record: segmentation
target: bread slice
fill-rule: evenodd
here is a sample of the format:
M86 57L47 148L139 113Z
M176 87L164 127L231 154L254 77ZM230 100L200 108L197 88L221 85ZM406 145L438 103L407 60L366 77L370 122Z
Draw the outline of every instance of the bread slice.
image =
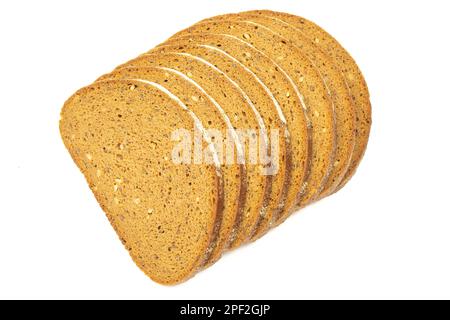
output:
M371 125L371 109L367 85L356 63L334 38L310 21L288 14L263 10L235 13L209 18L176 34L162 44L99 78L95 83L80 90L67 100L61 113L60 129L62 138L74 161L84 175L97 200L133 260L143 272L158 283L170 285L182 282L219 260L223 252L257 239L286 220L294 211L335 192L344 186L356 170L366 149Z
M290 178L285 176L290 174L290 170L286 170L286 161L291 159L291 152L290 137L283 112L279 104L268 87L255 74L236 59L229 55L221 49L211 46L198 44L185 44L179 43L175 45L160 46L150 51L151 53L162 52L185 52L201 58L207 61L222 70L246 92L260 114L269 133L269 155L271 162L268 168L268 174L272 175L272 179L271 192L266 212L262 212L259 220L250 238L255 238L259 237L260 233L267 229L272 220L273 214L278 207L282 196L286 191ZM292 165L289 162L288 167Z
M263 148L267 148L267 135L264 123L253 104L245 92L233 81L220 70L206 61L188 54L177 53L145 55L128 62L127 66L145 67L150 66L168 67L183 73L201 86L222 108L235 129L246 130L251 129L260 132L260 142L264 144ZM244 206L242 220L236 233L232 235L230 248L235 248L248 241L259 219L261 212L268 201L270 190L271 176L263 174L263 166L250 160L251 147L248 139L244 137L240 140L244 148L247 167L247 188L248 192Z
M163 284L175 284L190 278L203 263L207 249L217 236L217 226L221 221L223 206L223 187L222 174L216 153L199 120L167 89L150 82L113 80L96 83L78 91L65 103L61 115L60 129L63 140L73 159L85 176L94 194L120 238L135 262L151 279ZM175 164L171 155L177 141L172 141L173 133L180 128L192 132L198 130L202 135L202 146L211 160L211 164Z
M206 130L211 130L211 135L215 133L214 140L221 164L222 171L224 176L224 205L223 218L217 242L214 246L209 249L210 255L207 260L205 266L209 266L215 262L221 257L222 251L228 247L228 243L230 236L241 220L243 207L246 195L246 169L245 164L241 164L236 160L240 157L243 157L244 150L236 134L231 135L234 131L231 123L228 117L224 112L220 105L201 88L195 81L174 69L158 67L147 67L141 68L132 67L128 68L122 68L100 78L100 80L109 79L140 79L154 82L166 87L184 103L200 120ZM231 143L235 148L234 153L234 162L227 164L224 160L224 148L219 147L227 143L226 139L232 139Z
M176 44L184 45L189 43L207 45L223 51L227 54L231 56L253 72L270 90L280 106L279 115L286 123L287 128L290 135L290 141L292 150L291 157L286 159L286 170L292 174L287 176L287 188L283 190L283 194L277 210L273 214L271 225L283 217L288 215L289 209L295 204L298 194L302 191L304 183L311 160L311 145L307 122L304 111L300 108L301 101L298 95L294 94L295 90L293 81L279 65L253 46L234 36L204 33L206 34L202 34L188 35L167 41L164 45Z
M329 91L334 105L336 125L336 150L335 161L331 165L330 175L322 190L320 197L321 198L333 192L343 179L349 167L352 155L355 145L355 127L356 115L355 107L351 95L344 77L339 69L331 58L310 39L297 29L282 21L272 17L256 14L251 13L238 14L223 16L228 20L249 21L257 25L264 26L281 36L293 42L305 55L314 65L320 73Z
M262 10L260 11L250 11L253 13L274 17L289 24L297 29L314 42L332 58L344 76L352 96L356 109L356 133L355 146L348 171L339 185L334 191L335 192L342 188L351 178L355 172L364 155L368 142L372 120L371 111L370 95L368 89L365 79L355 61L351 56L336 39L316 24L304 18L286 13L269 11L270 10Z

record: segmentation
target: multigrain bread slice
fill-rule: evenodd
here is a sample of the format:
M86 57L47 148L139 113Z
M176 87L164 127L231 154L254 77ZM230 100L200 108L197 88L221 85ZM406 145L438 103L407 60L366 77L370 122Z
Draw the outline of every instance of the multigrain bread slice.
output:
M282 195L286 194L288 185L290 178L285 176L291 174L291 152L290 137L283 112L279 104L268 87L253 72L227 53L220 49L209 45L191 44L184 45L180 44L175 45L161 46L149 51L153 53L160 52L185 52L201 58L209 62L225 72L229 77L235 81L250 98L260 114L269 133L269 150L271 162L269 174L273 176L272 180L271 193L266 212L263 212L251 237L256 238L267 229L271 221L274 213L282 200Z
M65 103L61 115L60 129L63 140L73 159L85 176L99 203L136 264L152 279L163 284L175 284L190 278L203 263L208 247L216 240L223 208L223 185L221 169L213 146L205 133L201 123L170 91L154 83L139 81L113 81L100 82L79 90ZM212 163L192 164L176 164L171 157L175 143L172 138L173 131L185 129L191 132L198 131L202 133L201 147L207 151Z
M351 56L336 39L316 24L304 18L286 13L269 11L270 10L250 11L249 12L272 17L291 25L297 29L314 42L332 58L344 76L352 96L356 109L356 130L355 147L352 156L349 168L346 174L340 184L335 190L335 192L342 188L351 178L354 174L364 155L368 142L372 120L371 112L370 94L364 77L355 61Z
M337 41L319 27L305 19L287 14L262 10L213 17L180 32L156 48L120 66L91 85L76 92L65 104L61 113L60 130L65 144L73 159L84 175L97 200L134 261L151 279L163 284L175 284L186 280L217 261L225 251L261 237L272 227L279 225L294 211L335 192L344 186L357 169L366 148L371 124L371 108L366 83L354 61ZM275 129L278 133L276 141L272 134Z
M247 21L243 22L228 20L215 21L199 23L176 34L173 38L175 39L179 36L207 32L233 35L252 45L269 56L279 64L293 80L296 85L297 92L302 98L302 106L311 124L312 144L312 159L310 172L304 193L300 194L297 203L303 206L316 198L320 193L329 176L330 170L330 164L334 163L336 147L336 141L334 109L328 90L318 70L306 56L288 40L279 36L265 27Z
M244 151L228 117L218 103L211 97L193 80L174 69L158 67L151 67L141 68L131 67L119 69L101 78L100 80L111 79L140 79L154 82L166 87L184 103L200 120L205 128L213 139L218 153L224 178L224 203L223 218L218 238L216 245L209 249L210 255L207 260L205 266L209 266L219 259L224 249L227 248L229 238L233 231L239 224L242 214L243 207L246 195L246 168L244 163L240 164L237 159L243 156ZM227 139L231 139L231 143L235 147L234 152L234 161L228 164L224 162L224 154L226 150L222 147L228 142Z
M249 97L240 87L220 70L203 59L182 53L167 53L165 54L150 54L139 57L126 63L127 66L144 67L152 66L172 68L186 75L200 85L222 108L228 116L234 128L239 129L243 132L250 129L259 133L259 141L263 149L267 149L267 134L264 123ZM230 248L235 248L248 241L259 220L261 213L267 205L270 194L271 176L263 174L264 170L262 165L251 160L253 147L247 137L240 135L240 140L244 148L247 167L247 195L243 211L243 216L235 234L231 235Z
M231 35L209 34L204 33L179 37L173 40L168 41L163 45L176 44L198 44L207 45L222 50L248 68L263 81L265 85L269 88L275 98L279 103L281 110L280 114L285 120L291 139L292 156L290 169L291 175L289 176L288 187L283 195L278 208L274 213L271 225L280 220L289 214L289 209L294 205L298 195L303 189L303 185L308 173L311 161L311 144L308 124L303 109L298 107L301 103L301 100L297 94L292 94L296 91L294 82L278 64L263 53L239 38Z
M322 191L320 197L326 196L334 191L336 187L340 184L345 175L350 164L351 158L355 144L355 107L351 95L344 77L339 69L331 58L310 39L297 29L275 18L251 13L223 15L222 18L228 20L249 21L258 25L262 25L270 29L270 30L291 41L308 57L317 68L322 76L325 83L328 88L334 105L336 124L336 154L334 163L331 164L331 170L329 178Z

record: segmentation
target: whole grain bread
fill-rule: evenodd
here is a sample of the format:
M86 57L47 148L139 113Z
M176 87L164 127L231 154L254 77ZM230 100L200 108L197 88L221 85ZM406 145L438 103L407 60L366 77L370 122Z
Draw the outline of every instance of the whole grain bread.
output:
M324 30L306 19L288 14L263 10L256 10L241 13L221 15L204 20L176 34L155 48L121 65L92 84L79 90L67 100L61 112L60 133L69 152L131 257L146 274L157 282L168 285L182 282L219 260L224 252L259 238L286 220L293 212L342 188L354 174L366 150L371 126L371 108L367 86L359 68L344 48Z
M202 164L194 166L186 164L175 165L171 160L173 145L170 134L176 129L196 129L204 132L200 121L167 90L151 82L114 80L96 83L78 91L65 103L61 115L60 129L63 140L73 159L85 176L98 201L136 264L152 279L163 284L174 284L185 280L194 274L202 264L210 244L217 236L217 226L221 221L223 206L223 185L221 169L208 138L203 136L203 147L211 152L211 158L216 159L213 164Z

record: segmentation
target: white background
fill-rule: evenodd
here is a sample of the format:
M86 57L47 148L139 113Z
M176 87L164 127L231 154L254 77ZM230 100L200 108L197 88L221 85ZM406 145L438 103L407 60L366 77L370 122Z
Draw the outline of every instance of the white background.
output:
M404 298L450 298L449 120L450 116L449 89L449 1L230 1L147 1L29 1L0 1L0 4L0 251L0 298L70 298L227 299ZM62 144L58 129L59 112L63 103L73 92L119 64L155 46L177 31L209 16L230 12L268 8L305 16L331 32L353 55L365 75L371 92L373 108L373 128L366 156L353 180L339 193L304 210L258 242L229 254L213 267L180 286L163 287L147 279L131 261Z

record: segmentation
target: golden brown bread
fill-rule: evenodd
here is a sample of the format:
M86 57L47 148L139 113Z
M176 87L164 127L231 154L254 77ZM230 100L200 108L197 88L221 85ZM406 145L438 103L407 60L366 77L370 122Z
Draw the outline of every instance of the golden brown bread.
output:
M190 130L194 127L203 132L200 121L162 87L142 81L113 81L99 82L78 91L65 103L61 115L61 134L65 144L77 165L84 174L98 201L136 264L151 278L160 283L173 284L183 281L193 275L204 262L208 248L217 236L217 227L221 222L223 206L223 185L221 169L216 160L211 164L192 165L186 164L175 164L172 160L173 143L171 136L174 129L183 128ZM203 143L205 149L209 142L205 135Z
M117 67L114 71L99 78L95 83L80 90L67 100L61 114L60 129L63 140L73 159L84 175L97 200L134 261L149 277L162 284L175 284L187 280L201 269L212 265L228 250L261 237L270 229L285 221L293 211L341 189L354 173L366 149L371 125L371 108L366 83L355 62L336 40L315 24L303 18L283 13L256 10L242 13L212 17L176 34L163 44Z

